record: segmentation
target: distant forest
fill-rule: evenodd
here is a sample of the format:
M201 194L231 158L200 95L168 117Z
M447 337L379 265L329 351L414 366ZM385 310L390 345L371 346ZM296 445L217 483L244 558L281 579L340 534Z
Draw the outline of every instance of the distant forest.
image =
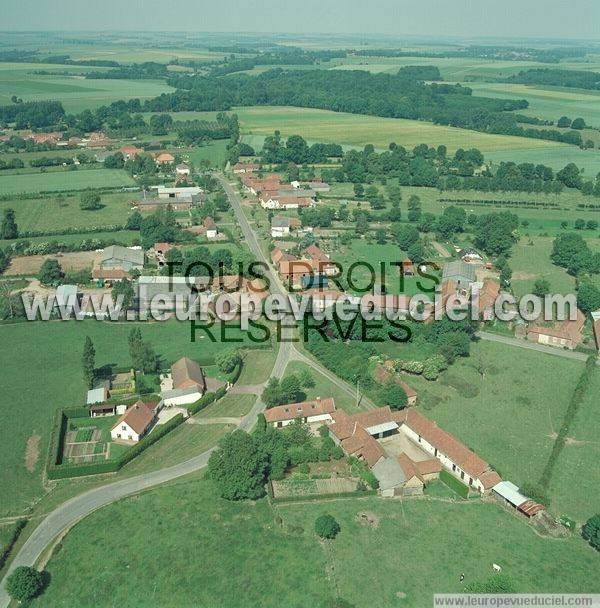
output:
M536 68L522 71L510 77L507 81L522 84L532 84L548 86L555 86L596 90L600 90L600 73L590 71L576 70L568 70L552 68Z

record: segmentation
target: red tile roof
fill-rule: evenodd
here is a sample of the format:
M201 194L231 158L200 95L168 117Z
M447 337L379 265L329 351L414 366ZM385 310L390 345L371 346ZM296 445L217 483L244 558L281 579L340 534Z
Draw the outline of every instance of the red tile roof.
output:
M297 403L292 403L274 407L266 410L264 414L267 423L269 423L292 420L296 418L303 418L333 413L335 410L335 403L333 398L319 399Z
M139 400L126 411L119 419L111 429L112 430L124 423L128 425L134 432L140 435L145 431L154 418L155 414L155 406L143 402Z

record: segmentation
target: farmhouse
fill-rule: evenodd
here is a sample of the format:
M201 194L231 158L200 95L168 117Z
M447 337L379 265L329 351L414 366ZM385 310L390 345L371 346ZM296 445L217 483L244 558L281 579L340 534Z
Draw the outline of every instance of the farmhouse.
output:
M261 167L257 164L253 163L243 163L237 162L233 167L233 173L238 174L250 173L258 170Z
M170 374L171 388L162 391L161 395L166 406L183 405L193 403L202 397L206 389L206 384L203 372L199 365L194 361L184 356L172 365Z
M316 400L299 403L287 404L268 409L264 412L266 423L276 428L281 428L291 423L295 420L299 420L305 423L328 423L332 421L332 413L336 410L335 403L333 398L328 398L322 399L318 396Z
M167 152L160 152L156 157L155 161L158 166L170 165L175 161L175 157L171 154Z
M133 160L139 155L144 153L144 150L133 145L127 145L122 147L119 151L123 156L125 160Z
M200 187L192 186L169 187L161 186L154 187L155 188L159 199L178 199L182 197L199 197L204 192ZM194 200L200 200L198 198Z
M398 412L392 412L388 406L350 416L340 409L332 414L333 422L329 427L330 435L336 444L341 446L345 453L363 459L372 470L380 482L380 491L383 496L395 496L407 492L419 491L419 486L436 477L443 468L473 490L482 493L489 491L501 480L500 476L484 461L451 435L442 430L434 423L412 408L407 408ZM398 461L399 467L389 460L394 458ZM404 486L410 480L410 486Z
M320 274L324 274L327 276L332 276L338 273L338 269L336 264L332 262L331 258L316 245L312 244L306 249L306 253L310 259L314 271Z
M121 440L137 442L147 434L155 421L158 408L157 404L147 404L140 400L126 410L111 429L111 438L114 440Z
M500 284L498 281L491 279L485 279L483 283L474 283L472 287L473 294L477 293L477 308L478 306L480 316L485 320L490 320L493 315L495 303L500 294Z
M551 327L547 327L540 325L535 325L528 328L526 336L528 340L534 342L545 345L565 348L573 350L580 344L583 338L581 332L582 328L585 323L585 315L577 308L577 318L574 320L567 319Z

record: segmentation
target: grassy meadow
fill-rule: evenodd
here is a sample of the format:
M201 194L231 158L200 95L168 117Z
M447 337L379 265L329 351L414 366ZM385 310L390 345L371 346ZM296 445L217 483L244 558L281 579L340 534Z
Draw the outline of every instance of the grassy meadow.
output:
M419 394L419 403L427 416L433 419L444 429L453 434L496 468L502 476L519 486L527 482L536 482L550 454L555 434L561 425L567 405L584 365L580 362L493 342L482 341L471 346L471 357L457 360L436 382L429 382L418 376L407 377L409 383ZM579 481L574 478L566 482L563 490L584 497Z
M41 480L52 417L56 408L84 404L85 390L81 368L81 354L85 335L92 337L96 350L96 368L110 364L121 366L129 364L127 336L133 325L126 323L103 323L89 320L81 322L29 322L11 325L0 325L0 341L4 344L14 344L15 348L0 352L0 384L3 388L4 398L0 407L0 422L7 438L0 446L0 459L5 465L0 476L0 516L11 513L23 513L42 493ZM205 362L211 362L213 355L225 346L198 335L196 343L190 342L190 329L187 323L147 323L141 327L144 339L150 341L165 366L184 355ZM240 337L247 343L247 337L231 327L227 336Z
M73 171L64 171L8 175L0 175L0 193L7 195L15 194L80 190L91 188L114 187L130 187L135 185L134 181L123 169L80 169Z
M351 605L377 608L430 606L434 592L460 592L464 584L489 578L492 574L492 563L499 563L520 592L599 592L600 563L580 539L550 540L537 536L530 527L497 505L481 501L457 502L446 498L408 499L399 502L373 498L281 505L274 512L265 499L254 502L230 502L218 498L210 481L180 481L103 508L83 520L64 538L47 567L52 582L43 595L31 604L36 607L94 606L98 608L175 605L185 608L196 606L234 605L243 608L279 606L327 608L336 594ZM314 519L322 513L331 513L342 526L336 540L323 544L314 534ZM113 585L125 569L138 574L123 585ZM117 538L110 532L120 525L128 529L127 539ZM376 524L359 523L357 515L368 512ZM202 568L196 564L199 549L202 556ZM459 583L460 572L465 572L465 582ZM147 540L160 537L160 543ZM239 567L251 562L252 568Z
M130 193L108 193L101 196L103 208L95 211L81 210L80 205L81 196L76 195L48 198L12 200L0 201L0 214L4 209L11 208L15 211L16 221L20 231L58 231L62 229L88 229L92 227L123 225L132 211L129 203L134 195Z

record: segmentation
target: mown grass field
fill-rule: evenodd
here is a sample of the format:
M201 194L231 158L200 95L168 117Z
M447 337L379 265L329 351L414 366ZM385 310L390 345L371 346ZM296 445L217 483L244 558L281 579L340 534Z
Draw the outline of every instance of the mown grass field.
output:
M97 70L95 68L53 64L20 64L2 63L0 67L0 105L9 104L12 96L16 95L26 101L56 100L62 103L67 113L75 113L109 104L116 100L137 98L148 99L174 90L162 81L106 79L85 79L83 75L63 75L56 72L82 73ZM50 76L31 73L38 70L53 72Z
M351 414L357 412L360 408L356 406L356 399L346 391L330 381L329 379L305 363L299 362L292 362L286 369L286 376L303 372L308 371L314 380L315 386L305 389L306 397L307 400L312 400L318 397L325 398L334 397L337 409L343 409Z
M86 334L92 337L96 350L96 368L112 363L121 366L129 364L127 336L133 325L128 323L103 323L90 320L82 322L39 322L0 326L0 340L2 344L12 344L15 348L2 350L0 354L0 381L4 396L0 404L0 420L6 439L0 446L0 460L5 464L0 475L0 514L21 513L42 493L41 478L53 413L56 408L84 404L85 394L81 364L81 354ZM168 322L143 324L141 328L144 339L150 341L166 366L184 355L201 361L210 360L222 347L231 348L231 344L214 343L199 336L196 343L191 343L189 323ZM29 458L30 470L26 467L27 444L32 437L37 437L37 458ZM239 337L240 331L230 327L228 336ZM246 343L248 337L241 335Z
M407 377L407 381L419 394L419 403L425 414L462 441L498 470L503 477L518 485L537 480L547 460L573 390L583 367L583 363L502 344L482 341L471 346L471 357L459 360L435 382L429 382L418 376ZM585 495L577 479L573 478L563 489L580 496ZM486 370L483 377L480 368Z
M217 402L214 403L199 412L198 418L227 417L241 417L245 415L249 412L256 401L256 396L252 394L228 394Z
M478 501L459 504L445 499L390 501L373 498L281 505L274 514L265 499L254 502L230 502L217 498L210 481L181 481L101 509L78 524L65 538L47 567L52 579L49 588L32 606L60 608L74 605L104 608L117 604L126 608L137 606L233 606L247 608L279 606L328 608L337 593L352 606L395 607L429 607L434 592L460 592L465 584L492 576L492 563L499 563L520 592L598 592L600 563L580 539L552 540L538 537L530 527L497 505ZM328 511L340 522L341 531L333 542L321 543L313 532L316 517ZM376 527L357 522L358 513L367 511L377 519ZM124 585L113 585L125 569L139 574ZM116 538L111 531L118 525L127 526L127 538ZM198 567L197 556L200 549L203 567ZM465 572L465 582L459 583L459 575Z
M83 170L14 175L0 175L0 193L5 194L14 194L79 190L107 187L134 186L136 182L122 169L88 169Z
M103 208L95 211L87 211L80 208L81 197L77 195L36 199L20 199L0 201L0 214L4 209L11 208L15 210L16 221L20 231L57 231L63 229L100 227L105 226L124 225L131 212L131 207L128 203L135 196L130 193L110 193L101 195Z
M561 144L523 138L488 134L451 127L438 126L426 122L351 114L304 108L286 107L259 106L235 108L240 120L242 134L250 136L261 136L272 135L275 130L280 130L283 137L298 134L311 141L340 143L355 146L363 146L369 143L379 148L387 148L389 143L393 142L411 148L421 143L433 146L445 144L450 152L454 152L458 147L467 148L475 147L484 152L495 150L518 150L524 148L539 152L548 148L567 147ZM250 137L249 143L253 143Z
M564 294L575 293L575 279L562 268L554 265L551 261L550 256L552 249L553 238L545 237L523 237L513 246L509 263L513 271L511 286L517 298L532 291L536 279L545 279L550 282L551 292Z

